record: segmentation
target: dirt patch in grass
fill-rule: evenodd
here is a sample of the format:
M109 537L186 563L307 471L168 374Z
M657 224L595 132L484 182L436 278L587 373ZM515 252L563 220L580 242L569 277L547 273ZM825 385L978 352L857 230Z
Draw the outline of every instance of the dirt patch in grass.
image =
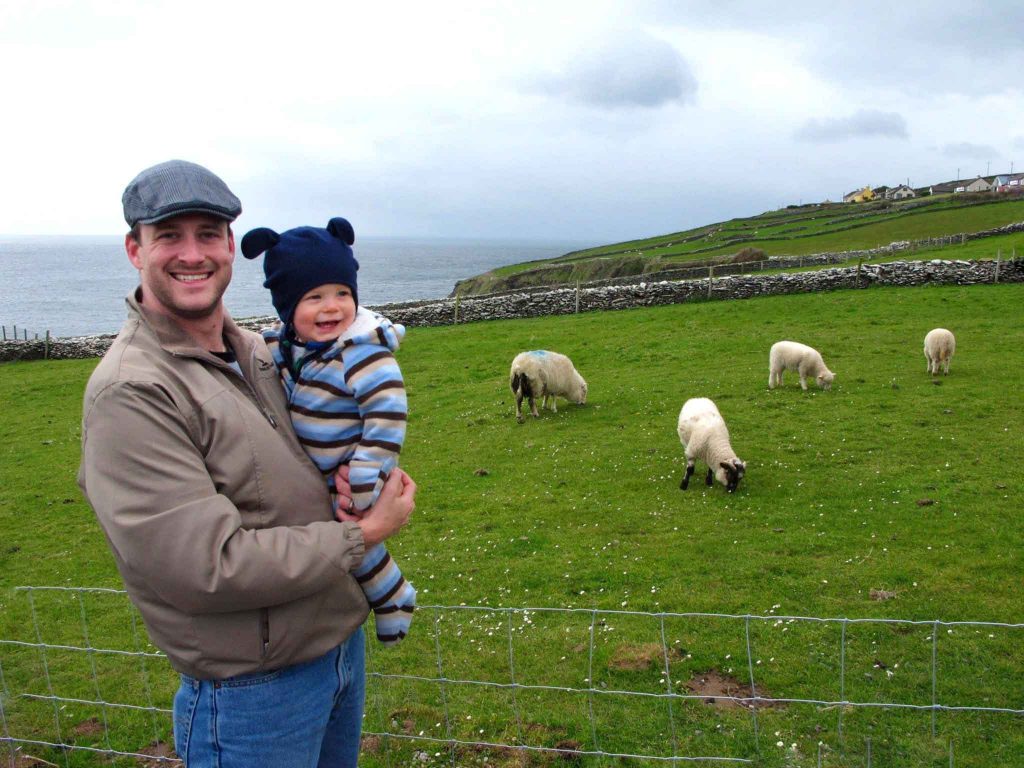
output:
M785 708L785 703L766 701L739 701L735 699L748 699L754 696L749 684L745 684L729 674L722 673L715 668L703 673L695 674L686 684L686 689L693 693L706 697L703 701L708 705L724 709L749 709L755 706L759 709L772 708ZM758 687L756 696L770 699L773 695L765 689Z
M653 665L663 667L665 658L662 646L656 643L647 643L643 644L627 644L616 647L613 652L608 664L611 669L623 671L637 671L648 669ZM676 649L668 649L669 661L680 658L682 654Z
M76 736L89 736L98 734L103 732L103 724L96 718L90 718L79 723L72 728L71 733Z
M16 749L13 758L13 763L10 763L15 768L45 768L54 764L21 752L20 749ZM0 758L5 766L9 763L10 754L4 750L0 750Z
M140 768L167 768L168 764L166 759L178 759L172 745L165 742L158 741L150 744L139 750L139 753L150 756L155 759L139 758L135 758L135 764Z

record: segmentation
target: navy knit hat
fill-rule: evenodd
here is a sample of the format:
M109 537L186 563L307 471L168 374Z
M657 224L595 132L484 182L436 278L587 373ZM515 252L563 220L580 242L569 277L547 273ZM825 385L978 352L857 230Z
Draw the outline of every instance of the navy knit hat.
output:
M241 242L242 254L251 260L264 253L265 287L271 291L273 304L281 319L286 325L291 322L295 307L304 294L317 286L334 283L345 285L351 289L354 301L358 307L357 280L358 263L353 254L354 232L351 224L344 218L336 217L331 219L325 229L307 226L298 227L279 234L268 228L257 228L245 234Z

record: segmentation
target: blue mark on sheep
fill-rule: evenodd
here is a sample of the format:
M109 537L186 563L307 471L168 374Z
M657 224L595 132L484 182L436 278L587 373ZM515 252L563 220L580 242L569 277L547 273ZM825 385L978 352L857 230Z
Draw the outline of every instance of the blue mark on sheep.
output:
M534 350L529 352L529 354L537 356L543 356L547 355L547 351L545 350Z

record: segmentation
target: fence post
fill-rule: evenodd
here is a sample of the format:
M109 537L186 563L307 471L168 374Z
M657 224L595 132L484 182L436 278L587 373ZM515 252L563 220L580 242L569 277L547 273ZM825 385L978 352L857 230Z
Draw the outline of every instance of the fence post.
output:
M23 336L25 341L29 340L28 339L27 333L28 335L27 329L23 329Z
M707 299L711 298L713 279L714 266L712 264L708 269L708 282Z
M460 300L460 294L457 293L455 297L454 306L454 315L453 324L458 325L458 319Z
M575 301L575 313L578 314L580 310L580 281L578 278L576 282Z
M45 334L44 347L44 359L49 359L50 337L50 332L48 329Z
M0 329L2 329L3 341L7 340L6 330L6 326L0 326Z
M12 326L13 330L13 338L16 342L18 338L17 326L15 325Z
M863 257L859 255L858 259L856 276L858 285L860 284L862 268Z
M995 266L994 280L993 281L994 283L998 283L1000 269L1001 255L1001 249L997 249L997 254Z

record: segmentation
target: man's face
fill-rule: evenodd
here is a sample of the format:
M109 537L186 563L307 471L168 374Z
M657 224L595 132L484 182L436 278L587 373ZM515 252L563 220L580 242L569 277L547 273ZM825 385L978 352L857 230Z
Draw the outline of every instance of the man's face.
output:
M143 305L149 309L184 320L203 319L220 311L222 297L231 279L234 254L234 239L227 222L217 217L201 214L185 214L153 224L139 224L139 242L130 235L126 236L126 251L131 262L140 272Z

